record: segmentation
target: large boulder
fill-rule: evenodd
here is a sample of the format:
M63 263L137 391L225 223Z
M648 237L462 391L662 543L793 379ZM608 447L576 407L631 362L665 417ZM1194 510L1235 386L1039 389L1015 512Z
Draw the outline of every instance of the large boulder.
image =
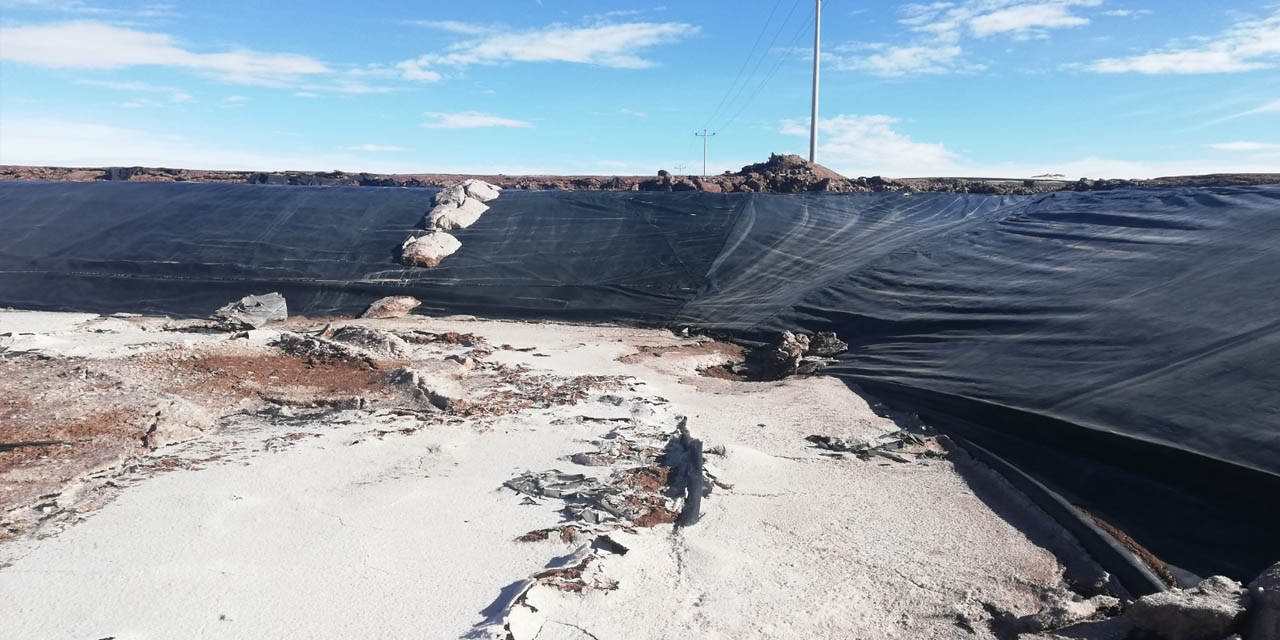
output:
M223 328L230 330L254 329L259 328L270 322L287 320L287 304L285 298L277 292L258 295L251 295L226 305L215 311L211 316Z
M1214 576L1204 580L1195 587L1187 589L1174 589L1141 597L1126 610L1125 617L1137 635L1165 640L1221 640L1232 634L1246 610L1242 602L1244 590L1240 583L1221 576Z
M402 246L402 261L405 265L431 268L439 265L442 260L455 252L461 247L461 243L453 236L442 231L434 230L422 236L409 237Z
M436 194L433 199L434 205L440 205L451 204L455 206L459 205L468 197L464 186L457 184L443 189Z
M809 336L784 330L773 343L756 349L749 354L747 364L749 377L765 380L778 380L796 373L809 347Z
M360 318L370 318L374 319L403 317L411 311L421 305L421 301L411 296L390 296L376 300L361 314Z
M488 202L497 198L502 188L478 179L468 179L459 184L465 191L466 195L482 202Z
M431 210L427 216L426 226L430 229L450 230L466 228L475 222L489 207L479 200L468 197L458 203L448 202L439 204Z
M835 332L827 331L820 331L813 336L810 341L807 355L826 358L833 357L848 350L849 345L845 342L839 339Z
M1248 640L1261 640L1280 639L1280 561L1270 567L1248 585L1248 595L1249 619L1244 637Z

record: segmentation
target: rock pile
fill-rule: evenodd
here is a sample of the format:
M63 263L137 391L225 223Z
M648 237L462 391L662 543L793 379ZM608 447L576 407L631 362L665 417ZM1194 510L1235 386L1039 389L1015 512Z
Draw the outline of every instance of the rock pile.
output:
M1057 600L1050 598L1041 613L1003 621L1004 635L1022 640L1058 640L1065 637L1080 638L1127 638L1147 640L1275 640L1280 638L1280 562L1265 571L1246 587L1224 576L1213 576L1192 587L1149 594L1127 604L1106 596L1097 596L1089 600L1070 597ZM1122 608L1124 613L1114 617L1102 617L1113 615Z
M701 178L694 176L675 176L664 170L658 172L658 178L639 182L635 188L642 191L701 191L714 193L729 192L749 192L801 193L814 191L837 192L843 193L878 190L897 190L903 187L881 178L850 180L827 168L794 155L772 154L768 161L745 166L739 172Z
M438 192L434 198L434 206L424 219L425 234L412 236L403 243L401 251L402 261L405 265L431 268L439 265L441 261L461 248L461 242L447 231L469 228L490 208L486 203L497 198L500 191L499 187L477 179L468 179Z
M848 344L838 338L834 332L819 332L812 336L784 331L773 342L755 349L749 353L744 363L736 366L733 372L750 380L778 380L791 375L816 373L831 361L833 357L848 350Z

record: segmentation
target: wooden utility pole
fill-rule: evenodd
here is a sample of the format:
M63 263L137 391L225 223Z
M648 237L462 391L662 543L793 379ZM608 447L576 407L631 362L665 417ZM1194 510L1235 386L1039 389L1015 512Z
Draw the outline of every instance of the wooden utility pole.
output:
M709 137L716 135L716 133L707 134L707 129L704 129L702 133L695 133L695 136L700 136L703 140L703 166L702 177L707 178L707 144Z
M816 162L816 146L818 126L819 67L820 55L820 29L822 0L815 0L815 20L813 66L810 143L809 148L809 162Z

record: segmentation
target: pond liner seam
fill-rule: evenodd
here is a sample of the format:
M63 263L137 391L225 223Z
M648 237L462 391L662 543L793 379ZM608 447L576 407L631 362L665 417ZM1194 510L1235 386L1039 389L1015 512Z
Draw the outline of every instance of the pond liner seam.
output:
M960 436L951 436L953 441L975 459L989 467L1026 496L1072 535L1100 566L1113 575L1125 589L1137 597L1167 590L1169 586L1154 573L1148 566L1071 504L1068 500L996 454Z

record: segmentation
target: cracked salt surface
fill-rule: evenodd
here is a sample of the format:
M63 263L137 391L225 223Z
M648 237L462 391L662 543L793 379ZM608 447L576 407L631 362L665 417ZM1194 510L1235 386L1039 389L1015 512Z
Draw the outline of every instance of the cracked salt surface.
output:
M0 616L7 636L16 638L505 637L525 638L804 637L973 638L956 620L988 603L1019 614L1038 611L1044 591L1061 585L1063 568L1041 544L1065 546L1060 532L999 481L989 480L975 493L948 458L899 462L825 458L803 438L816 432L859 441L899 430L838 380L818 377L757 384L699 377L695 370L723 362L723 353L666 351L661 358L622 358L649 346L693 344L664 332L619 328L412 318L357 321L380 330L472 333L513 349L495 349L486 361L555 376L629 376L634 382L606 392L623 403L601 402L598 390L579 403L435 423L383 410L337 410L308 416L239 415L205 438L160 450L169 458L204 463L124 479L116 498L77 524L48 537L23 537L0 545ZM702 521L695 526L612 527L607 536L627 553L597 552L591 580L617 588L561 589L540 585L515 593L528 580L563 562L598 532L519 543L528 532L566 526L562 501L522 495L502 485L526 472L556 469L608 481L611 468L572 463L631 414L634 404L655 408L655 421L686 415L690 430L708 446L707 466L721 485L701 504ZM56 336L64 343L39 348L91 350L102 335L83 330L87 318L77 318ZM123 328L116 342L138 339ZM0 311L0 333L12 314ZM979 624L976 637L994 637Z

